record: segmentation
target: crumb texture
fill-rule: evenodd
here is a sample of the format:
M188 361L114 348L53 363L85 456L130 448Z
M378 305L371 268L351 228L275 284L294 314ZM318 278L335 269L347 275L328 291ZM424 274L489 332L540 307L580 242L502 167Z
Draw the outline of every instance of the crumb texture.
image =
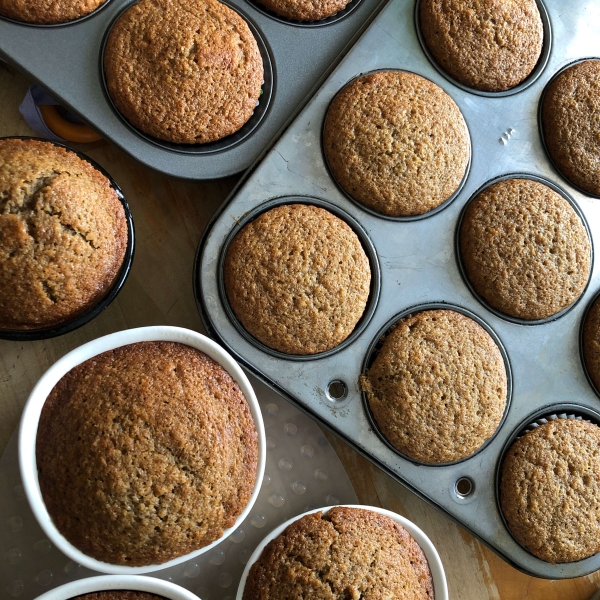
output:
M590 556L600 551L600 427L587 422L573 419L556 419L540 426L522 436L510 448L503 461L501 471L500 498L502 510L508 526L514 537L534 555L542 560L552 563L574 562Z
M465 213L460 232L460 254L468 278L476 292L493 307L510 316L526 320L544 319L558 313L575 302L583 292L590 276L591 260L591 243L583 223L568 201L543 183L525 179L507 179L487 187L470 203Z
M239 130L251 117L260 95L263 78L263 64L256 40L244 19L233 10L216 0L141 0L126 11L110 31L104 55L104 68L109 93L116 107L136 128L159 139L182 144L206 143L223 138Z
M323 600L377 600L387 598L399 600L434 600L433 583L428 562L421 548L405 529L391 518L368 510L342 507L336 507L323 514L319 512L305 516L293 523L279 536L266 546L257 562L252 565L243 593L243 600L301 600L309 598Z
M52 326L68 321L89 309L99 301L111 287L121 267L125 254L128 236L124 208L107 177L72 152L49 143L32 140L0 139L0 329L29 330Z
M326 117L323 134L324 151L331 171L338 184L355 200L379 213L397 217L423 214L432 210L451 197L461 184L469 162L470 142L467 126L458 106L439 86L415 74L397 71L375 73L358 78L342 89L332 101Z
M587 60L574 65L563 72L551 83L546 92L542 108L542 125L546 147L554 163L567 179L583 190L591 194L600 195L600 60Z
M57 24L75 20L89 14L104 4L105 0L0 0L0 15L18 21L35 24Z
M600 298L597 298L589 310L583 328L583 352L585 364L589 375L597 389L600 390Z
M450 76L466 86L483 91L498 92L513 88L525 80L535 68L541 54L544 40L543 23L535 0L422 0L420 7L420 27L426 45L436 61Z
M257 0L263 5L277 14L283 17L294 20L303 21L314 21L323 19L334 15L346 7L350 0Z
M145 592L130 590L110 590L108 591L94 592L75 597L73 600L167 600L163 597L155 594Z
M383 435L401 453L415 460L426 463L446 463L466 458L478 450L495 432L503 416L507 399L507 374L500 350L489 334L478 324L468 317L451 310L427 310L402 318L386 337L372 365L360 383L365 392L374 417Z
M338 345L350 335L363 314L369 297L371 276L369 261L357 235L345 222L324 209L309 205L294 204L277 207L266 212L244 227L236 236L228 248L224 268L226 294L233 311L246 330L264 344L282 352L292 354L312 354L328 350Z
M137 566L159 564L206 546L221 536L224 530L232 526L249 501L256 479L258 455L257 433L249 407L239 387L224 369L202 352L182 344L170 342L144 342L128 345L99 355L70 370L52 390L42 410L37 437L36 454L40 486L47 509L58 530L78 549L96 559L118 565Z

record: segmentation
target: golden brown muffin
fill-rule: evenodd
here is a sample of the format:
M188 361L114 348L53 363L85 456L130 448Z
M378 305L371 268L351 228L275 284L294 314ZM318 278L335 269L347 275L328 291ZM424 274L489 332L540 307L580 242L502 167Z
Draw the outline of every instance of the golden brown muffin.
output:
M587 371L597 390L600 390L600 297L598 297L588 311L583 327L583 342L582 347L584 360Z
M35 24L55 24L69 22L88 15L102 5L107 0L0 0L0 15L18 21Z
M463 180L469 162L470 142L466 123L457 105L441 88L423 77L408 72L390 71L371 74L356 79L338 93L331 104L326 117L323 134L323 145L328 164L336 181L355 200L380 213L396 217L425 214L440 205L454 194Z
M151 593L130 590L112 590L108 591L94 592L75 597L73 600L166 600L161 596Z
M544 184L526 179L506 179L485 188L467 207L460 231L460 254L468 278L476 292L493 307L510 316L526 320L544 319L555 315L575 302L583 292L589 279L591 264L591 243L583 223L568 201Z
M385 338L382 347L366 375L361 377L360 385L365 392L374 417L383 435L399 452L417 461L427 463L445 463L460 460L473 454L494 434L502 419L507 401L507 376L504 361L497 345L486 331L470 318L451 310L427 310L403 318Z
M250 119L259 98L263 77L263 64L256 40L243 18L234 11L216 0L141 0L126 11L118 20L110 32L104 54L104 68L109 93L117 109L138 129L161 140L185 144L205 143L221 139L237 131Z
M500 496L501 508L509 528L514 537L535 556L550 563L574 562L590 556L600 551L600 427L587 422L571 419L556 419L540 426L515 441L504 458L501 469Z
M279 206L264 213L244 227L236 236L227 250L224 268L225 289L229 303L236 316L247 331L268 347L290 354L313 354L334 348L350 335L363 314L370 292L371 273L369 261L356 234L345 222L322 208L299 204Z
M544 36L542 20L535 0L421 0L420 11L420 27L426 45L436 61L449 75L461 83L475 89L492 92L504 91L516 86L527 78L535 68L542 51Z
M73 152L46 142L32 140L2 139L0 143L0 329L15 330L35 330L67 322L96 305L111 287L121 267L125 254L128 235L124 208L107 177Z
M542 122L545 145L552 160L565 177L581 189L591 194L600 195L600 137L599 133L600 111L600 60L586 60L568 68L552 81L545 94L542 109Z
M324 514L319 512L304 516L293 523L279 536L270 542L250 570L243 593L243 600L301 600L308 598L328 600L357 599L369 600L388 598L398 600L434 600L433 582L426 556L417 543L401 525L389 517L369 510L336 506Z
M247 402L235 381L220 365L203 353L186 345L170 342L144 342L124 346L101 354L72 369L56 385L44 403L37 434L36 456L40 487L46 507L58 531L78 549L95 559L118 565L137 566L160 564L206 546L222 536L224 530L233 526L250 499L257 475L258 447L256 428Z
M313 21L323 19L334 15L346 7L350 0L258 0L258 2L282 17L294 20L303 21Z

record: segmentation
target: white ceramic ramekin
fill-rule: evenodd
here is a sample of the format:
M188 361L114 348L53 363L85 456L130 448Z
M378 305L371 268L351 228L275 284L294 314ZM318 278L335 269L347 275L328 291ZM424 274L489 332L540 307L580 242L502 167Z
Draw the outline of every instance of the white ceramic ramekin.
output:
M438 553L431 541L420 528L410 521L391 511L377 507L357 505L341 505L350 508L356 508L368 510L390 517L404 527L417 542L424 552L429 563L433 581L434 591L434 600L449 600L448 591L444 568ZM301 514L285 522L270 533L258 546L249 559L243 574L237 591L236 600L242 600L245 584L251 567L258 559L269 542L278 536L292 523L306 515L321 511L325 513L334 507L330 506L312 510Z
M73 561L98 572L113 574L141 574L171 567L208 551L236 530L249 513L257 498L263 479L266 456L266 447L264 425L258 402L250 383L242 370L229 354L213 341L197 332L181 328L166 326L155 326L122 331L99 338L77 348L60 359L42 376L29 396L22 416L19 434L19 462L23 486L34 515L51 542ZM254 419L258 436L258 458L257 479L249 502L232 527L224 531L223 536L207 546L164 563L139 567L114 565L94 559L73 546L57 529L49 516L40 491L36 460L36 443L38 423L42 408L49 393L60 379L75 366L101 353L126 345L145 341L165 341L178 342L199 349L220 364L237 382L247 401Z
M71 582L42 594L35 600L71 600L82 594L112 590L124 590L148 592L159 595L167 600L200 600L197 596L185 589L173 583L155 578L129 575L111 575L87 578Z

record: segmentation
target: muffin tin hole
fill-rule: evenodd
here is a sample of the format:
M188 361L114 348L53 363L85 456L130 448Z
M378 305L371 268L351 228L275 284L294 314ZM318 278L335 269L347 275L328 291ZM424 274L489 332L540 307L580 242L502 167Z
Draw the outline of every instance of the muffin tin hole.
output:
M311 361L330 356L342 350L355 341L368 325L375 311L379 299L381 283L381 271L374 245L360 224L351 216L329 202L317 198L306 196L278 197L263 203L245 215L232 229L221 247L218 266L218 288L222 304L229 319L240 335L261 351L277 358L295 361ZM363 314L353 331L344 341L329 350L313 354L297 355L284 353L267 346L252 336L243 326L235 315L229 303L225 289L224 274L224 267L225 259L229 246L238 233L249 223L257 218L262 214L278 206L292 204L304 204L323 208L347 223L358 237L367 256L371 270L371 283L369 297ZM202 292L199 288L200 278L196 271L195 282L195 290L196 298L202 298Z
M256 0L246 0L251 7L270 18L286 25L308 28L317 28L333 24L345 18L359 6L361 0L351 0L344 8L333 15L319 20L311 21L300 21L287 18L278 14Z
M455 492L459 499L465 499L469 497L474 493L475 487L474 482L470 478L466 477L460 477L455 483Z
M583 213L575 201L561 188L552 182L540 176L524 173L510 173L489 180L476 190L465 204L459 216L455 231L454 241L455 257L460 274L463 281L475 299L485 308L496 316L506 321L517 324L530 326L548 323L558 320L572 310L581 300L589 287L594 265L594 249L592 235L587 221ZM492 185L510 179L525 179L543 184L561 196L570 204L582 223L590 243L590 268L587 282L579 297L571 304L562 310L544 319L527 320L509 315L492 306L476 291L468 277L462 258L460 247L460 233L467 209L479 194Z
M255 132L268 111L275 90L275 77L272 58L265 42L258 28L245 12L238 7L224 0L221 2L240 15L245 21L256 40L263 63L264 79L258 103L250 118L238 131L219 140L203 144L178 144L156 138L143 132L132 125L117 109L109 93L104 68L104 54L108 38L113 27L120 18L133 4L126 5L110 23L103 38L100 51L100 72L105 98L113 111L126 126L138 136L147 142L173 152L194 155L201 155L217 153L231 148L239 144Z
M598 290L590 300L582 316L579 333L579 349L581 364L587 380L596 395L600 397L600 391L596 386L587 367L585 359L584 344L584 335L585 325L590 312L594 305L600 298L600 290Z
M328 384L326 393L327 397L330 401L335 403L340 402L347 398L348 394L348 386L344 381L340 380L333 380Z
M552 31L549 16L544 3L540 0L535 0L540 13L543 29L543 44L541 53L537 63L533 70L527 78L515 87L503 91L495 92L480 90L467 86L456 80L447 73L437 62L429 50L426 44L421 30L419 13L420 15L420 10L421 0L416 0L414 12L414 26L421 49L435 70L454 86L472 94L484 97L493 98L504 97L513 95L525 90L533 84L541 75L548 63L552 47Z
M111 0L107 0L102 4L89 13L75 19L58 23L30 23L32 22L21 21L0 15L0 20L11 22L21 26L45 29L45 28L52 29L64 27L79 24L91 18L96 15L112 2Z

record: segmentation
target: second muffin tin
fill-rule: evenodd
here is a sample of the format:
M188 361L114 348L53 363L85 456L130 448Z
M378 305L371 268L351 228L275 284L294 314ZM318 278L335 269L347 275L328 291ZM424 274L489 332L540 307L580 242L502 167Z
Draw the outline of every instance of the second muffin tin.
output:
M383 10L267 156L243 181L208 227L198 248L194 275L197 303L207 329L257 376L337 434L376 465L468 529L513 566L535 576L555 579L579 577L600 568L600 554L579 562L553 565L536 558L512 539L497 508L495 489L496 469L506 443L529 415L543 408L546 414L569 402L583 412L600 410L600 400L586 379L579 356L579 325L589 302L600 285L598 269L594 267L589 286L578 303L554 320L533 326L510 322L484 307L465 285L457 262L454 239L462 209L476 191L489 180L509 174L530 174L556 184L572 197L589 224L592 242L600 243L600 203L577 190L555 171L542 146L537 123L538 102L545 86L557 70L576 59L599 55L600 0L544 0L553 42L546 66L531 85L511 95L485 97L456 87L441 75L423 52L414 25L415 0L394 0ZM276 356L260 348L231 321L220 285L220 257L233 229L266 202L282 202L284 197L309 203L318 198L332 204L358 222L374 245L381 271L381 290L372 318L353 342L321 358ZM391 449L373 427L364 406L358 383L368 352L385 324L410 307L441 302L455 305L477 316L496 333L507 353L512 370L512 400L503 423L489 443L477 454L456 464L432 466L414 464ZM321 127L333 95L358 74L380 69L406 69L428 78L442 87L459 104L471 132L472 158L470 174L456 199L436 214L411 222L391 221L364 210L341 191L330 176L321 149Z

